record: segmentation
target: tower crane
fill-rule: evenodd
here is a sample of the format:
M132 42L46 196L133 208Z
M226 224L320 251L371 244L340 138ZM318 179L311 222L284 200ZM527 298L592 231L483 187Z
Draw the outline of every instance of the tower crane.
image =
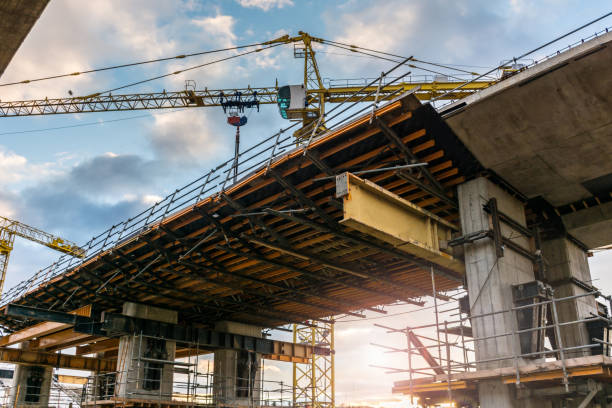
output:
M85 251L81 248L72 242L15 220L0 216L0 297L2 292L7 271L10 254L13 249L15 237L18 236L40 244L63 253L71 255L82 259L85 255Z
M267 45L294 44L294 58L304 59L304 70L303 83L298 85L236 88L232 89L209 89L197 90L192 84L182 91L127 94L95 93L87 96L63 98L0 102L0 117L6 117L116 111L124 111L175 108L225 107L230 96L243 95L256 95L258 105L277 104L281 115L284 119L302 122L303 128L320 118L325 113L325 104L360 101L364 102L385 100L403 91L413 91L415 96L422 100L440 99L449 100L459 99L494 84L495 80L457 82L440 75L432 81L399 81L389 85L383 83L379 86L356 86L348 81L342 85L333 85L325 86L325 82L321 76L312 43L318 43L338 46L337 44L300 31L298 36L291 37L287 35L261 44ZM340 46L349 51L358 52L361 47L351 46ZM300 136L298 129L296 136Z

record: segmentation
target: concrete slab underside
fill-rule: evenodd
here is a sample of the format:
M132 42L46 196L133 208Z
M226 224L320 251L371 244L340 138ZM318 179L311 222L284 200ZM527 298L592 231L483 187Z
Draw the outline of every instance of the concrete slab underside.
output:
M520 73L460 102L468 105L448 115L446 121L461 140L484 166L494 171L529 198L541 196L554 206L562 206L594 196L582 183L602 177L612 178L612 131L612 116L609 111L612 104L612 77L609 70L612 59L612 33L608 33ZM585 243L591 248L608 244L605 236L582 234Z
M0 0L0 43L3 45L0 48L0 77L2 75L14 55L47 5L49 0L29 0L25 2L21 0Z

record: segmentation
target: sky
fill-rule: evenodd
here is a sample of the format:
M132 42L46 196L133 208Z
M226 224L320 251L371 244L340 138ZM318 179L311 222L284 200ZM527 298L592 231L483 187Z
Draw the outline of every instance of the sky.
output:
M258 42L301 31L320 37L458 67L481 73L610 11L608 1L553 0L445 1L388 0L384 1L262 0L173 1L155 0L103 1L52 0L0 79L0 85L9 82ZM221 108L0 118L0 213L80 243L147 207L229 157L233 152L234 129L227 125ZM400 346L404 341L374 326L375 320L340 323L336 327L337 401L348 405L391 399L390 384L403 376L389 376L369 365L403 366L403 356L385 354L370 342ZM302 82L302 60L294 59L292 46L288 45L224 63L121 90L126 93L183 90L186 80L195 80L198 89L295 84ZM5 101L90 94L212 60L212 56L198 57L15 86L0 86L0 100ZM374 77L394 64L323 46L315 46L323 78L333 79ZM20 239L11 257L6 289L56 260L57 253ZM245 148L287 125L274 106L266 106L249 116L249 124L240 130ZM390 316L377 321L396 328L431 318L430 311L396 315L412 310L406 306L389 306ZM612 250L590 258L594 283L612 293L612 285L604 277L604 271L612 265ZM530 57L536 59L611 25L609 18ZM266 371L272 378L290 375L286 366L270 364ZM414 75L428 74L415 69Z

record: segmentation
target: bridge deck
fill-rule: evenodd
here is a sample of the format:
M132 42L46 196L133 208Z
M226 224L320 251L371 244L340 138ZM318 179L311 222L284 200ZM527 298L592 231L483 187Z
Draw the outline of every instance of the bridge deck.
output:
M214 194L121 241L111 248L88 256L84 263L31 288L24 294L9 301L20 304L69 311L83 304L95 304L99 310L119 311L124 301L135 301L178 310L181 321L208 323L226 319L270 327L293 322L302 322L401 300L409 301L432 292L429 263L339 224L342 217L341 202L335 199L335 179L319 179L348 170L383 168L406 163L405 153L395 149L378 126L369 124L369 114L313 140L306 156L302 146L276 158L268 168L264 165L221 193ZM410 152L423 161L439 183L450 188L481 169L471 155L462 147L433 109L408 95L378 110L377 116L396 132ZM399 177L391 170L362 176L451 222L457 222L458 212L452 205ZM439 291L459 287L462 277L455 272L436 266L436 287ZM0 323L13 330L32 324L2 314Z

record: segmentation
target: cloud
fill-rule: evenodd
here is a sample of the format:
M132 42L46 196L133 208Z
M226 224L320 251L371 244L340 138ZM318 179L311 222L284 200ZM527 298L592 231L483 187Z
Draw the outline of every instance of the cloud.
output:
M51 176L61 173L62 162L56 163L50 162L39 164L30 163L25 157L7 149L6 147L0 145L0 174L3 174L0 178L0 187L4 189L14 188L18 185L23 186Z
M171 15L178 19L184 18L181 13L177 13L169 2L161 1L136 0L127 2L126 1L91 1L84 8L81 3L68 1L51 2L18 51L2 77L2 83L53 75L82 71L105 65L109 62L120 63L141 59L147 59L173 54L176 50L175 36L172 35L172 26L163 22L164 16ZM112 80L110 74L101 75L80 75L62 79L31 83L26 86L14 86L2 89L0 99L7 100L68 96L68 89L76 95L87 94L104 89Z
M94 197L98 200L102 197L108 197L107 201L114 202L119 201L124 197L132 197L144 188L151 185L153 179L160 173L158 163L145 160L141 157L136 155L120 155L112 153L108 153L87 160L72 168L68 174L52 183L59 189L65 186L70 186L84 194Z
M275 365L273 365L268 362L268 364L264 365L264 371L266 372L281 373L281 369L277 366Z
M71 239L85 241L92 235L132 216L161 199L159 194L170 179L177 174L163 162L156 159L149 160L137 155L124 155L112 153L107 153L84 160L70 167L55 168L43 174L39 174L28 183L18 183L22 188L18 190L0 189L0 214L12 217L31 225L37 226L45 230L61 232ZM0 160L2 164L13 162L17 164L13 174L28 173L22 169L36 169L36 165L31 165L17 156L11 160Z
M340 12L327 12L324 19L333 40L377 50L443 63L495 66L501 58L514 55L516 51L523 50L538 26L535 15L546 8L541 4L536 12L530 1L516 0L509 2L489 2L478 0L471 2L434 0L425 2L394 0L374 4L364 1L356 0L349 3L351 7L342 7ZM325 58L348 73L380 72L380 68L389 68L393 63L367 58L353 58L328 54ZM331 47L327 50L336 54L355 54ZM434 73L412 68L413 74L433 75ZM430 66L420 65L424 68L438 69ZM535 24L526 24L530 20Z
M277 8L281 9L286 6L294 6L293 0L236 0L242 7L251 8L258 8L264 11L267 11L273 8Z
M234 32L234 26L236 22L233 16L217 14L215 17L207 17L192 20L192 23L197 26L201 27L205 34L209 36L208 40L224 47L231 47L235 46L236 36Z
M229 127L223 123L226 128L222 135L215 131L218 126L213 122L214 113L199 109L191 109L167 115L154 114L154 121L148 128L148 139L154 153L159 160L168 162L174 165L189 166L200 164L204 161L212 159L219 161L229 155L229 147L233 141L232 137L225 137L231 133ZM217 114L218 120L222 117Z

